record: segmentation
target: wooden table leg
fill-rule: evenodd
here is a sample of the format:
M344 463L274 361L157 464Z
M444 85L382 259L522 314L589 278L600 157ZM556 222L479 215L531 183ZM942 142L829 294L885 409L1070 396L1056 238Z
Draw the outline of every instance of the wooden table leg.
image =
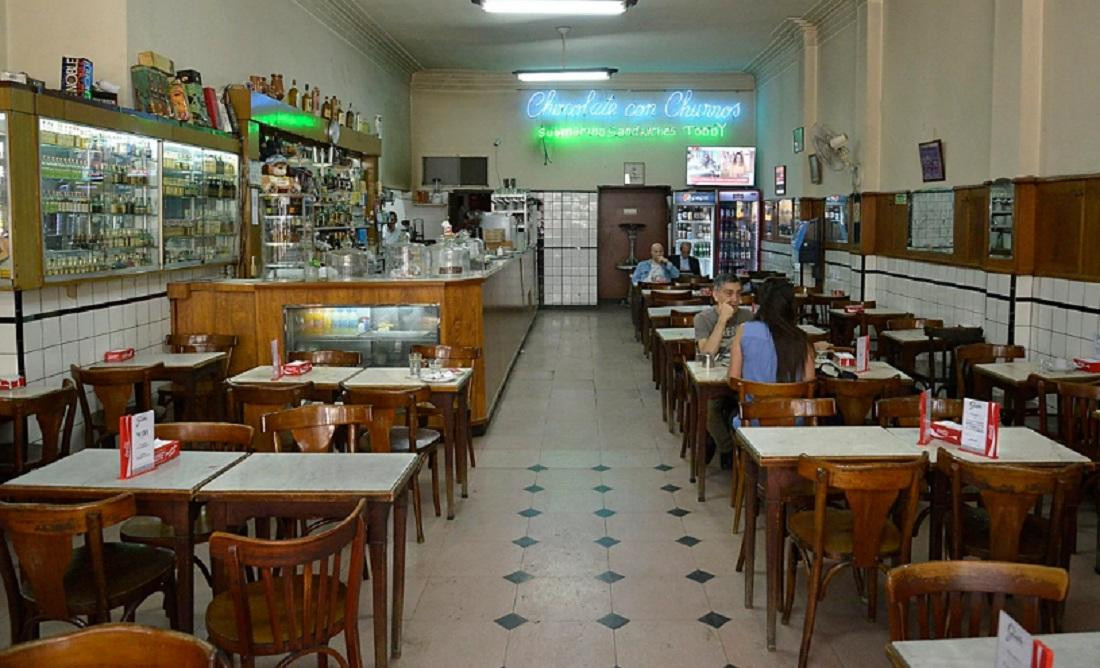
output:
M172 526L174 532L177 590L177 618L180 632L194 633L194 569L193 562L194 542L192 533L197 514L197 505L189 502L180 502L173 505L168 523Z
M694 398L693 408L695 415L690 443L689 481L694 484L696 480L696 461L705 446L706 425L705 424L706 406L703 400L703 394L698 384L693 383L691 388Z
M368 506L367 539L370 557L374 651L376 668L385 668L388 664L389 651L387 649L389 616L388 611L387 591L389 580L387 558L388 524L390 503L369 501Z
M766 621L767 649L774 652L776 646L776 626L778 607L782 597L783 577L782 559L783 555L783 529L782 524L783 506L780 494L782 479L776 470L769 470L765 479L766 545L766 560L767 604Z
M393 620L391 631L391 653L393 657L401 657L401 651L405 587L406 530L407 518L407 502L408 492L406 487L398 496L394 504L394 533L392 602ZM410 484L416 484L414 479Z
M744 606L749 609L753 608L755 561L755 549L756 525L758 510L758 492L759 466L743 448L742 462L745 472L744 494L745 520L742 542L742 552L744 556Z
M698 501L704 502L706 491L706 467L707 463L706 450L706 440L707 432L706 428L708 407L709 401L714 394L708 387L702 384L698 384L699 402L702 417L701 424L701 436L697 442L697 450L695 458L697 495Z
M473 446L468 437L470 433L469 425L468 394L464 387L463 390L457 393L456 438L456 462L458 468L456 474L461 487L461 498L468 498L468 466L470 450Z
M453 395L445 393L433 393L432 398L433 403L442 413L444 431L445 471L445 486L447 505L447 520L453 519L455 514L454 489L456 464L455 459L455 448L456 431L454 402Z

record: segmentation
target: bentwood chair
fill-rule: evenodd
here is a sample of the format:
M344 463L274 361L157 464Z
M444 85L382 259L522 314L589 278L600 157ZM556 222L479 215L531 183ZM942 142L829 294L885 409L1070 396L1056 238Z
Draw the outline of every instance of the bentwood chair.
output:
M1030 633L1054 633L1053 614L1045 614L1053 605L1064 601L1068 593L1069 577L1065 569L1039 565L965 560L961 561L936 561L898 566L887 573L886 590L888 602L891 641L945 639L997 634L1000 610L1005 610ZM911 614L911 607L915 604L916 614Z
M344 403L350 405L367 405L371 407L373 418L369 427L369 452L403 452L417 455L418 462L414 480L418 479L419 473L426 459L431 473L432 496L435 514L438 518L441 514L441 504L439 478L438 448L442 438L440 431L419 427L418 406L429 401L431 389L424 385L415 388L375 389L344 389ZM414 513L418 543L424 543L421 491L419 484L412 484ZM399 424L399 412L403 414L403 424Z
M896 427L920 427L920 395L879 399L876 403L876 409L879 425L885 428ZM963 401L955 399L932 398L932 420L945 420L961 421Z
M910 368L904 368L900 353L899 346L888 337L878 337L879 353L891 364L896 367L901 368L919 381L927 383L932 370L919 369L917 363L918 352L912 358ZM885 323L885 330L923 330L927 327L943 327L943 320L916 317L888 318ZM932 360L928 358L927 362L930 368Z
M1056 386L1058 397L1058 415L1060 440L1068 447L1095 462L1100 462L1100 417L1097 417L1097 411L1100 407L1100 385L1071 382L1058 382ZM1092 489L1098 516L1100 518L1100 466L1094 465L1092 474L1088 476L1086 487ZM1076 516L1074 514L1067 549L1072 553L1076 547ZM1100 550L1096 555L1095 570L1100 574ZM1041 418L1045 408L1044 402L1041 396L1040 401ZM1098 533L1096 546L1100 549L1100 533Z
M230 418L236 422L250 426L253 430L253 442L250 450L258 452L271 452L276 450L272 448L268 439L264 437L262 427L262 417L267 414L299 406L312 395L313 387L312 382L276 384L244 384L227 381L226 383Z
M251 426L229 423L182 422L155 424L155 438L180 441L181 450L198 451L244 452L251 448L253 441L253 430ZM120 528L120 536L123 541L150 545L174 550L175 535L173 527L156 517L148 516L135 516L123 522ZM213 530L203 505L193 526L192 539L194 544L206 543ZM212 576L206 565L194 554L191 558L210 586L214 587Z
M277 665L288 666L305 656L317 655L318 665L324 665L327 658L333 658L339 666L361 668L358 628L359 592L364 571L365 514L366 500L361 500L349 516L326 531L302 538L270 541L217 532L210 539L211 558L226 565L229 589L215 596L205 611L206 628L212 643L230 655L240 655L245 666L252 666L256 656L286 655ZM330 639L344 633L346 658L329 646ZM350 546L350 556L343 576L342 552Z
M186 403L190 400L213 410L207 414L212 419L222 419L222 414L224 398L222 381L227 377L232 364L232 356L239 339L236 335L213 334L168 334L165 340L165 346L173 353L206 353L223 352L225 356L222 361L220 377L216 379L205 379L196 386L194 396L186 396L184 388L174 383L167 387L159 389L157 393L159 404L163 406L171 404L173 408L173 416L178 420L184 414Z
M304 453L329 453L334 451L338 433L344 430L349 450L355 452L362 436L367 434L373 419L371 407L362 405L307 404L302 406L264 415L261 419L262 431L271 450L275 452L298 451ZM279 436L285 433L294 441L292 446Z
M0 444L0 480L18 476L26 472L49 464L70 454L72 433L77 403L76 389L71 380L65 378L61 388L30 399L12 401L11 409L5 413L13 422L13 442ZM37 459L30 460L30 439L26 429L29 417L35 417L41 436L40 453Z
M984 342L984 333L982 327L942 327L926 326L925 333L928 338L927 350L930 362L928 384L934 395L944 394L950 398L962 398L966 395L958 385L955 373L956 363L955 350L961 346Z
M438 359L443 361L444 365L456 368L474 369L482 354L481 348L475 346L427 345L412 345L409 353L419 353L424 360ZM467 414L465 418L466 431L465 436L466 448L470 467L476 467L472 432L473 384L471 381L467 390ZM426 402L419 405L420 414L426 418L427 425L437 429L442 433L446 433L442 423L442 413L435 405Z
M864 588L868 601L868 618L873 621L877 612L877 578L879 570L886 571L887 558L904 565L910 561L912 535L919 499L919 492L928 463L927 453L922 453L920 457L909 461L842 463L803 455L799 458L798 475L814 483L814 510L798 512L789 517L787 525L791 546L788 559L782 622L788 623L793 605L798 558L806 562L809 580L807 603L798 666L803 668L807 665L818 606L833 579L844 567L851 567L867 579ZM848 507L842 510L829 506L830 491L843 493ZM890 517L895 505L901 505L902 526L898 526ZM826 572L826 561L832 562ZM857 576L857 585L864 580Z
M71 365L70 372L75 383L84 426L85 448L112 447L119 432L120 418L126 414L143 412L152 409L151 385L153 376L163 370L163 363L135 368L130 366L87 368ZM89 387L102 405L102 419L97 418L98 413L91 410L87 394ZM129 405L131 397L135 397L135 406L131 409Z
M1026 358L1026 350L1023 346L1013 345L1001 345L985 343L977 343L957 347L955 351L955 385L960 398L975 396L974 365L997 362L1006 362ZM1023 424L1027 405L1015 405L1019 398L1008 392L1005 397L1006 409L1020 414L1013 422Z
M694 327L694 322L695 312L681 311L673 309L670 314L669 326L675 328L679 328Z
M61 621L80 627L110 621L110 610L123 607L122 620L132 621L139 605L154 592L163 592L165 609L174 628L177 624L176 609L175 557L173 552L156 547L104 541L103 530L135 515L136 503L132 494L121 494L107 499L76 505L20 504L0 503L0 574L4 580L13 644L37 638L40 624L46 621ZM73 540L78 536L83 536L83 545L76 547Z
M900 396L908 389L909 383L902 380L900 376L883 379L843 379L824 376L818 379L820 396L830 396L835 398L839 412L846 426L860 426L866 424L869 416L873 411L876 401L883 398Z
M316 351L296 351L288 353L288 361L309 361L314 366L328 367L332 366L343 367L357 367L362 365L360 352L337 350L318 350Z
M10 668L98 668L105 665L114 668L225 668L225 664L212 645L192 635L175 631L158 629L130 623L116 623L99 625L75 632L20 644L0 652L0 665Z

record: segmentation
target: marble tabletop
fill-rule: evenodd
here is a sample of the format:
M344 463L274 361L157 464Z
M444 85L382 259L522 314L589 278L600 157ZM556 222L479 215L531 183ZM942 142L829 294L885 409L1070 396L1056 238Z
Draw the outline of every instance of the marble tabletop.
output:
M226 354L222 352L211 352L209 353L141 353L128 360L116 362L97 362L89 366L89 368L122 367L138 367L151 366L163 363L166 369L194 369L224 358Z
M672 309L687 313L697 313L714 307L712 305L686 305L682 306L678 306L648 307L647 314L649 318L670 317Z
M918 456L921 452L914 440L910 442L878 426L828 426L808 427L742 427L737 433L753 457L759 461L796 459L802 454L821 457L839 458L894 457Z
M900 330L885 330L879 334L884 337L900 343L926 343L929 338L923 329L904 329Z
M729 368L727 363L718 364L713 366L710 370L704 369L703 362L698 360L686 362L687 372L692 381L698 384L717 384L726 385L728 381Z
M900 665L910 668L970 668L974 666L991 666L995 665L997 640L994 636L975 638L899 641L889 643L888 651L901 661ZM1056 658L1055 665L1059 668L1093 667L1097 665L1097 657L1100 653L1100 632L1085 632L1079 633L1045 634L1036 636L1052 649Z
M1075 368L1065 371L1044 370L1038 363L1028 361L1018 360L1019 361L979 364L974 366L974 370L1015 385L1025 384L1029 375L1035 374L1047 381L1084 381L1094 379L1100 379L1100 372L1086 372L1080 371Z
M192 492L226 469L245 457L246 453L224 452L184 451L176 458L150 471L129 479L119 479L120 457L118 449L86 449L13 479L0 486L0 494L13 488L72 488L100 490L110 492Z
M823 336L827 334L827 331L819 327L813 325L805 324L801 324L797 326L805 333L810 336Z
M641 295L644 297L649 296L655 292L661 293L674 292L681 292L687 288L673 288L666 290L659 290L645 289L641 290ZM691 293L693 297L700 297L707 296L707 293L702 290L692 290Z
M0 390L0 401L16 401L20 400L33 399L53 391L60 389L60 386L36 386L34 387L23 387L5 390Z
M312 382L315 387L322 389L338 389L341 383L362 371L362 367L316 366L304 375L284 375L277 379L273 378L273 367L268 364L250 369L229 379L235 383L262 384L268 383L275 384L290 384Z
M888 308L866 308L861 315L880 316L894 316L901 317L906 315L906 312ZM842 309L830 309L829 314L836 317L858 317L862 313L848 313Z
M448 369L455 374L455 379L443 381L433 381L430 377L427 369L423 369L420 377L411 376L407 367L374 367L364 369L343 383L346 388L412 387L417 387L426 384L434 390L443 391L458 391L468 383L473 373L473 369Z
M694 339L694 328L660 328L655 331L659 340L666 342L670 341L689 340Z
M204 498L218 493L261 494L277 493L288 497L307 496L329 493L364 496L391 497L416 468L417 456L409 453L253 453L240 463L203 486L199 494Z
M862 372L855 372L859 379L872 380L881 380L891 378L896 376L909 383L912 379L909 375L886 362L878 360L871 360L868 371Z
M919 428L892 428L887 430L893 435L918 448L929 452L930 460L935 462L937 453L942 449L961 459L978 463L1059 464L1086 463L1090 461L1087 457L1050 439L1036 431L1026 427L1001 427L999 432L998 459L992 459L964 450L958 446L934 438L927 446L917 446Z

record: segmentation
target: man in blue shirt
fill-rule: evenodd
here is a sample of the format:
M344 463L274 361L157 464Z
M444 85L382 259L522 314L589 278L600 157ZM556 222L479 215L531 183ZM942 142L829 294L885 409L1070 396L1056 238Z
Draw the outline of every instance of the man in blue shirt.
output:
M660 283L670 283L680 275L680 270L665 257L662 244L654 243L651 247L651 259L639 261L632 275L632 284L636 286L639 282Z

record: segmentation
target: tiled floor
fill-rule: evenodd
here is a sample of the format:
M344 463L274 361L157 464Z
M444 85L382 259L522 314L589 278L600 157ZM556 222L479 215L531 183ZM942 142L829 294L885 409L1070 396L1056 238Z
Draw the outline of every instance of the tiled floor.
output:
M633 337L627 310L610 306L599 310L541 312L514 370L489 432L476 442L478 468L471 470L470 494L453 522L426 516L426 544L409 544L404 655L392 664L397 668L567 668L716 667L795 666L804 610L805 582L802 578L790 626L779 626L777 652L765 650L763 554L757 557L756 609L743 608L743 577L733 572L740 536L731 535L727 475L714 469L708 481L709 501L698 504L679 453L679 438L662 422L648 363ZM888 633L884 609L875 623L867 622L850 578L839 578L821 608L811 656L813 666L882 666ZM1100 577L1091 572L1095 541L1095 513L1082 513L1081 553L1075 557L1067 630L1098 629L1100 621L1086 612L1100 606ZM369 594L364 590L360 624L365 656L371 657ZM138 621L164 626L158 602L147 604ZM210 592L199 582L196 606L199 627Z

